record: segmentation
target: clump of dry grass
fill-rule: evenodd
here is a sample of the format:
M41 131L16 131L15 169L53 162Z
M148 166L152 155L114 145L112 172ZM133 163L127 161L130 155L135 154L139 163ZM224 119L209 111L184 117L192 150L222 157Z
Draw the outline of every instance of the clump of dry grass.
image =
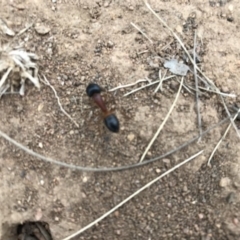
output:
M23 49L19 48L13 48L8 45L0 45L0 98L5 94L9 92L14 93L14 89L17 89L17 91L22 97L25 92L25 84L27 80L30 80L36 88L40 89L40 85L38 77L38 67L36 63L38 57L36 54L27 52Z

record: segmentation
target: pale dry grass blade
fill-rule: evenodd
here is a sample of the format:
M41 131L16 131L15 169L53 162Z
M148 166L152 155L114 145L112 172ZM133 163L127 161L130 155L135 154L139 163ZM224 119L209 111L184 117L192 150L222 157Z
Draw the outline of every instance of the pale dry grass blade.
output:
M79 127L79 126L75 120L64 110L60 101L60 98L59 98L57 93L55 89L50 83L45 76L46 75L43 75L44 81L41 81L44 83L49 86L50 86L50 87L53 91L56 98L61 111L75 124L78 129Z
M9 67L5 73L3 75L0 82L0 88L2 88L2 87L6 81L10 73L13 69L13 67Z
M230 123L227 128L225 132L215 147L210 156L208 160L208 166L212 166L211 165L210 163L215 153L226 136L229 131L231 126L232 126L232 123ZM235 121L235 120L240 112L240 108L239 110L235 115L232 120Z
M159 80L152 82L148 84L133 90L125 94L124 93L124 97L128 96L140 90L153 85L159 83L160 80ZM169 76L161 80L164 81L170 79L176 76L174 75L170 75L172 76Z
M131 22L131 25L137 29L146 39L148 39L151 44L153 44L153 41L141 30L138 26Z
M163 76L163 79L161 75L161 70L159 70L159 81L160 79L159 84L155 90L154 93L155 95L157 93L159 89L162 91L162 86L163 80L164 80L167 73L167 69L165 72Z
M77 236L101 221L115 211L128 202L142 192L164 177L168 175L185 164L189 162L197 157L204 152L202 150L200 151L189 158L178 164L164 173L159 176L150 182L145 185L141 188L125 199L110 210L89 224L73 234L61 240L69 240Z
M21 77L29 79L35 86L36 87L39 89L40 89L40 84L38 78L35 78L30 74L26 71L25 71L21 73Z
M170 109L169 110L169 111L164 120L160 126L152 139L148 145L141 158L140 161L141 162L143 161L147 153L156 139L163 128L169 117L175 106L181 91L184 78L183 76L181 80L181 81L177 94L173 103Z
M115 91L119 89L125 88L136 85L137 84L142 82L146 82L150 83L151 81L150 80L146 78L147 79L140 79L133 83L130 83L125 85L121 85L117 87L113 88L107 91L111 92L114 91Z
M240 134L238 129L234 121L231 117L231 115L226 104L224 99L223 96L220 95L220 97L223 103L225 110L227 113L227 114L230 118L231 123L236 132L238 137L240 138Z

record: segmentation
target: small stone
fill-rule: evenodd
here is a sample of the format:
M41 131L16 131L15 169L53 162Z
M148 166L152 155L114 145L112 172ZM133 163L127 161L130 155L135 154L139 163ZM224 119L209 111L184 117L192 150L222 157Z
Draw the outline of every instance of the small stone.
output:
M134 8L131 4L131 6L129 6L129 10L132 11L134 10Z
M114 43L111 41L108 41L107 45L110 49L111 48L114 46Z
M189 191L188 190L187 186L185 185L184 184L183 191L185 192Z
M85 183L89 180L88 179L85 175L83 178L83 182Z
M161 160L166 164L170 164L170 159L165 158L166 159Z
M39 208L38 208L35 214L35 220L37 221L41 220L42 216L42 210Z
M74 130L71 130L70 133L70 135L73 135L74 134Z
M48 27L44 25L39 25L35 26L35 29L37 33L41 35L45 35L50 32L51 29Z
M238 218L234 218L233 221L234 224L237 225L239 224L239 222Z
M59 217L55 217L55 221L59 221Z
M225 177L221 179L219 183L220 188L221 187L225 187L230 185L231 181L228 177Z
M156 171L155 169L156 173L159 173L157 174L161 173L161 169L156 169Z
M229 88L226 86L222 86L222 91L226 93L229 92Z
M181 25L179 25L176 27L176 31L181 34L182 34L183 29Z
M44 105L45 104L41 103L38 105L38 110L39 112L43 109Z
M231 3L228 7L228 10L231 12L233 12L233 8L234 9L232 4Z
M115 217L119 217L119 211L115 211L114 213Z
M103 6L106 8L109 7L110 3L108 0L107 2L105 2Z
M132 133L130 133L127 137L130 142L134 140L133 139L135 138L135 135Z
M44 184L44 180L40 180L40 183L43 187Z
M38 144L40 148L43 148L43 144L41 142Z
M199 214L198 215L199 219L203 219L204 217L205 216L201 213Z

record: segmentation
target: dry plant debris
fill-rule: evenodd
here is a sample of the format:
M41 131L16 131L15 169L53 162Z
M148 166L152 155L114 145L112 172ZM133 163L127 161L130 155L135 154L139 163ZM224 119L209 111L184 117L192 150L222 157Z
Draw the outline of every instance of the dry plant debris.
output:
M38 77L38 68L36 62L38 60L38 56L36 54L27 52L20 48L13 48L8 45L0 46L0 79L1 77L0 84L0 99L2 95L10 91L10 93L14 93L14 89L17 88L19 93L22 97L25 93L25 86L26 80L30 80L36 88L40 89L40 85Z

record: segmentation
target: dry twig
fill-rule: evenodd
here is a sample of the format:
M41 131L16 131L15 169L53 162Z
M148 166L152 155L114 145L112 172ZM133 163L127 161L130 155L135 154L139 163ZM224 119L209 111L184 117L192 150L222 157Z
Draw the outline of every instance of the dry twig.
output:
M202 131L201 116L199 106L199 96L198 81L196 65L196 37L197 35L195 30L194 43L193 55L194 57L194 75L195 81L196 97L196 107L198 123L199 135L199 141L201 138Z
M45 76L46 75L43 75L44 79L44 80L41 79L43 83L49 86L50 86L50 87L53 91L55 95L55 96L57 99L57 101L61 111L76 125L76 127L80 128L79 127L79 126L76 122L63 108L60 101L60 98L59 98L57 93L55 89L50 83Z
M182 77L181 83L178 90L176 97L169 111L164 120L160 126L152 139L144 152L140 160L141 163L144 159L147 153L158 136L163 127L168 119L172 111L175 106L179 96L180 92L181 91L184 77Z
M136 85L137 84L141 82L146 82L146 80L149 84L150 83L152 82L147 78L143 78L145 79L140 79L133 83L130 83L125 85L121 85L117 87L113 88L107 91L109 91L110 92L115 91L119 89L125 88Z
M159 80L155 81L143 86L133 90L125 94L124 93L124 97L125 97L142 89L153 85L160 82L160 81L164 81L172 78L176 76L174 75L170 75L172 76L169 76L161 80Z
M219 141L215 147L208 160L208 166L212 165L210 163L215 153L222 142L226 136L228 132L229 131L232 124L233 123L230 123L227 128L224 134ZM236 121L235 120L240 112L240 108L238 111L233 118L233 120L230 116L230 120Z
M153 41L141 30L138 26L131 22L131 25L137 29L146 39L148 39L151 44L153 44Z

